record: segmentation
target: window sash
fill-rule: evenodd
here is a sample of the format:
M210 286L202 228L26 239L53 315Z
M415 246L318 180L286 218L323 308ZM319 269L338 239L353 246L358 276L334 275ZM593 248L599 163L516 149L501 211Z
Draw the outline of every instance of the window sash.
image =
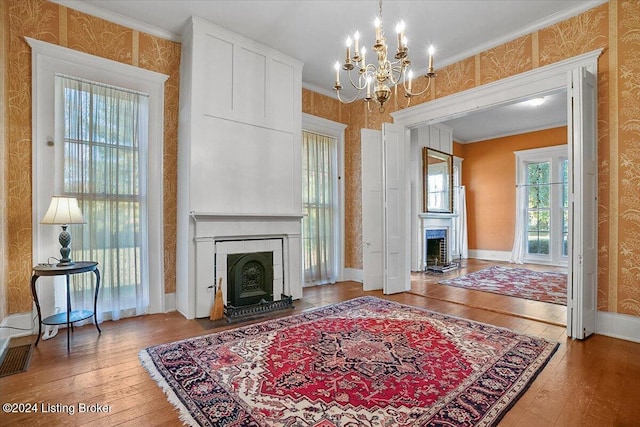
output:
M148 112L148 97L142 94L88 81L58 76L62 86L64 117L63 189L65 194L77 198L88 224L75 229L71 247L75 258L98 261L102 275L98 318L116 319L146 312L149 302L148 282L145 278L144 259L148 251L144 244L146 236L144 152L146 141L146 116ZM74 307L87 306L92 308L93 282L87 275L75 275L73 279L72 299Z
M335 282L337 275L337 263L335 251L335 244L337 220L337 184L335 179L337 174L337 140L332 137L311 132L303 131L303 233L303 259L305 283L309 285Z

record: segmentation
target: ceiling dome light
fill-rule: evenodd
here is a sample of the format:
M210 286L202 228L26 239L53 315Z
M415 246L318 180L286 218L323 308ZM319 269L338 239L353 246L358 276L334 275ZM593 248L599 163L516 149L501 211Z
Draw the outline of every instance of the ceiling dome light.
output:
M535 98L528 101L529 105L536 107L541 105L546 101L545 98L541 97L539 98Z

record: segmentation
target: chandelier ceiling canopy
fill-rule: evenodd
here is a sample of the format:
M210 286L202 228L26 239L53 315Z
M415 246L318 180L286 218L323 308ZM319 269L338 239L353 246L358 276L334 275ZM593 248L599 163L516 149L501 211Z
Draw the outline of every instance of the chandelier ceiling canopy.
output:
M388 47L382 23L382 0L379 0L379 16L374 20L375 34L375 42L372 47L373 54L378 61L370 63L366 63L366 47L360 43L360 35L357 30L352 38L348 37L346 43L346 53L344 65L337 61L334 66L336 74L334 89L339 100L344 103L350 103L360 98L362 93L366 91L364 99L371 112L371 101L376 101L380 112L384 111L386 102L390 99L393 90L396 106L403 108L408 107L412 97L421 95L429 88L432 80L436 76L433 65L434 47L430 46L427 52L429 57L426 87L417 92L413 91L412 82L413 74L410 69L411 63L408 53L408 43L405 34L405 25L403 20L396 25L397 45L396 52L391 61L388 57ZM342 85L340 79L340 69L345 70L350 83L357 91L356 95L350 100L344 100L341 96ZM400 85L406 99L402 104L398 99L398 89ZM357 73L355 78L352 73Z

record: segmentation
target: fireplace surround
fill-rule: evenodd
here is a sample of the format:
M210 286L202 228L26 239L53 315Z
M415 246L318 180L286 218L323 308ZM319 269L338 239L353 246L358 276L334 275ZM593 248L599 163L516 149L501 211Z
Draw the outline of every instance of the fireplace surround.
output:
M273 252L273 292L274 300L280 300L283 294L295 300L302 297L302 270L301 215L275 214L265 214L261 215L202 213L193 212L191 216L191 231L193 245L190 252L193 260L189 265L189 274L193 279L188 288L187 298L194 302L194 311L190 318L208 317L213 301L217 281L222 278L223 301L227 304L229 300L228 296L227 255L235 253Z

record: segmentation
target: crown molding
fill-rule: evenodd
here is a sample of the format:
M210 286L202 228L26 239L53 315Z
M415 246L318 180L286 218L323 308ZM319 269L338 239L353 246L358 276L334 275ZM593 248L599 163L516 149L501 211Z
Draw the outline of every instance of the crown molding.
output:
M179 43L183 40L181 35L128 17L121 14L106 10L102 8L86 2L77 0L49 0L49 1L66 7L84 13L118 24L131 29Z
M522 28L518 31L506 34L500 37L479 45L453 56L447 58L443 58L439 63L439 68L442 68L491 49L501 45L563 21L568 19L602 4L606 3L610 0L589 0L581 3L573 7L551 15ZM422 70L417 70L417 75L421 75L425 73L426 69Z

